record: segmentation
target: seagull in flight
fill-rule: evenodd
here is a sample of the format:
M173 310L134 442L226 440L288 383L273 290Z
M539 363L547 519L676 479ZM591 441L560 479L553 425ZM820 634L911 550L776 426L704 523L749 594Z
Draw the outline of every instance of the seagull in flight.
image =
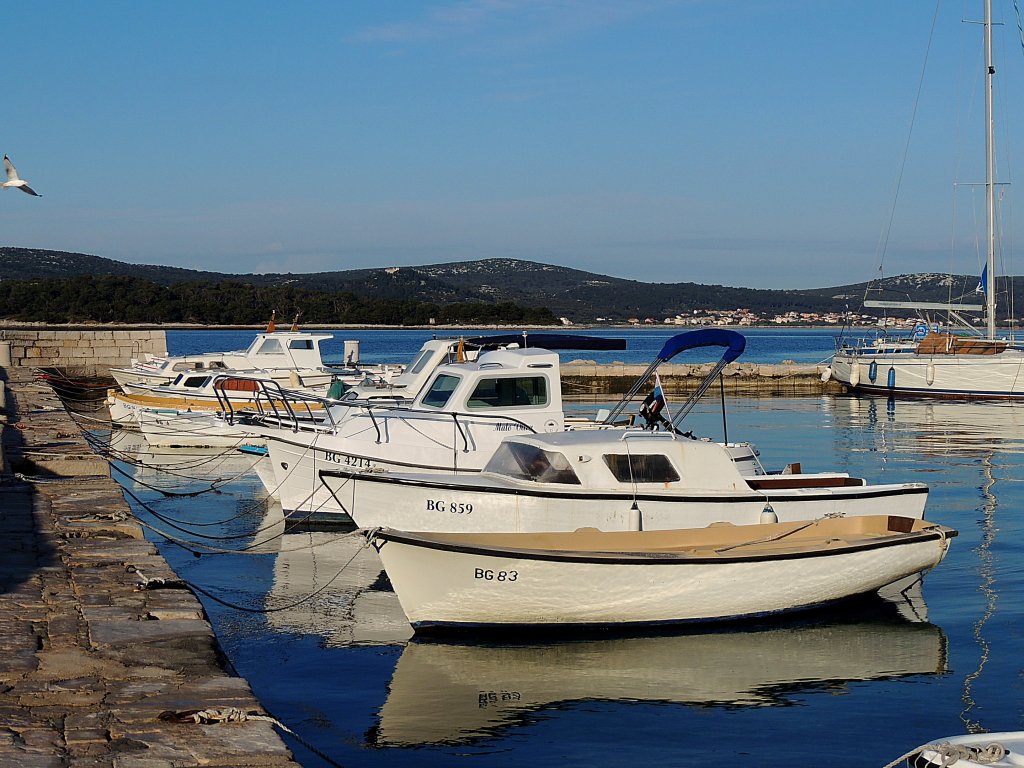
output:
M28 186L27 182L19 178L15 167L5 153L3 160L7 181L0 185L4 188L18 188L29 195L36 196L41 196Z

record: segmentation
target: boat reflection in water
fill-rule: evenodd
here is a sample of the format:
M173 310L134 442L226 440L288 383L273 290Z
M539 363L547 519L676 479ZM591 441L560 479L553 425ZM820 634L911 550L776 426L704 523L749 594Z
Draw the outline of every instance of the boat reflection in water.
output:
M756 707L785 706L802 692L818 689L841 689L849 682L941 674L947 671L946 637L939 627L925 622L910 622L898 615L882 616L876 599L866 619L841 620L831 616L814 623L777 623L743 631L692 634L567 640L541 644L483 645L412 642L406 646L396 666L378 722L366 738L375 746L466 743L496 735L498 730L519 724L531 714L567 702L588 700L665 702L705 707Z
M825 408L832 413L836 436L847 435L862 442L866 436L872 439L872 444L859 446L860 450L890 450L896 452L922 452L933 455L995 451L1011 453L1024 453L1024 409L1019 404L992 401L896 400L891 398L868 396L842 396L825 399Z
M345 647L355 644L401 644L412 636L412 630L384 574L379 557L361 535L348 535L334 531L301 530L289 521L287 532L278 539L279 545L274 564L272 585L265 598L266 621L274 631L316 635L323 647ZM270 529L273 514L282 515L280 504L271 501L263 528Z

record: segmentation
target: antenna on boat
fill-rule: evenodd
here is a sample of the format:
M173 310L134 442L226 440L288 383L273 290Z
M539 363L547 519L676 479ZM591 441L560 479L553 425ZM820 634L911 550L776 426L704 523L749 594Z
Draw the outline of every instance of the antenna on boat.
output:
M720 389L721 409L723 425L723 433L724 443L728 446L728 433L726 413L726 407L724 385L724 377L720 371L719 377Z

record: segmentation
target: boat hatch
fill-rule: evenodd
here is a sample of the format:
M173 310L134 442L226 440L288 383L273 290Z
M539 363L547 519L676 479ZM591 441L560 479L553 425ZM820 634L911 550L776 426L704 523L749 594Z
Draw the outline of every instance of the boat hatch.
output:
M565 456L560 452L544 450L534 445L512 441L501 443L485 467L484 471L533 482L582 485Z

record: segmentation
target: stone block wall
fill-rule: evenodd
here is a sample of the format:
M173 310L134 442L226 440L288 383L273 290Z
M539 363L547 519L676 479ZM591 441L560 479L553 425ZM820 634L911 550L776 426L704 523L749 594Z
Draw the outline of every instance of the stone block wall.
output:
M8 367L15 368L61 367L87 375L105 375L110 368L128 365L133 358L141 358L146 353L162 356L167 354L165 331L158 330L13 330L0 328L0 368Z

